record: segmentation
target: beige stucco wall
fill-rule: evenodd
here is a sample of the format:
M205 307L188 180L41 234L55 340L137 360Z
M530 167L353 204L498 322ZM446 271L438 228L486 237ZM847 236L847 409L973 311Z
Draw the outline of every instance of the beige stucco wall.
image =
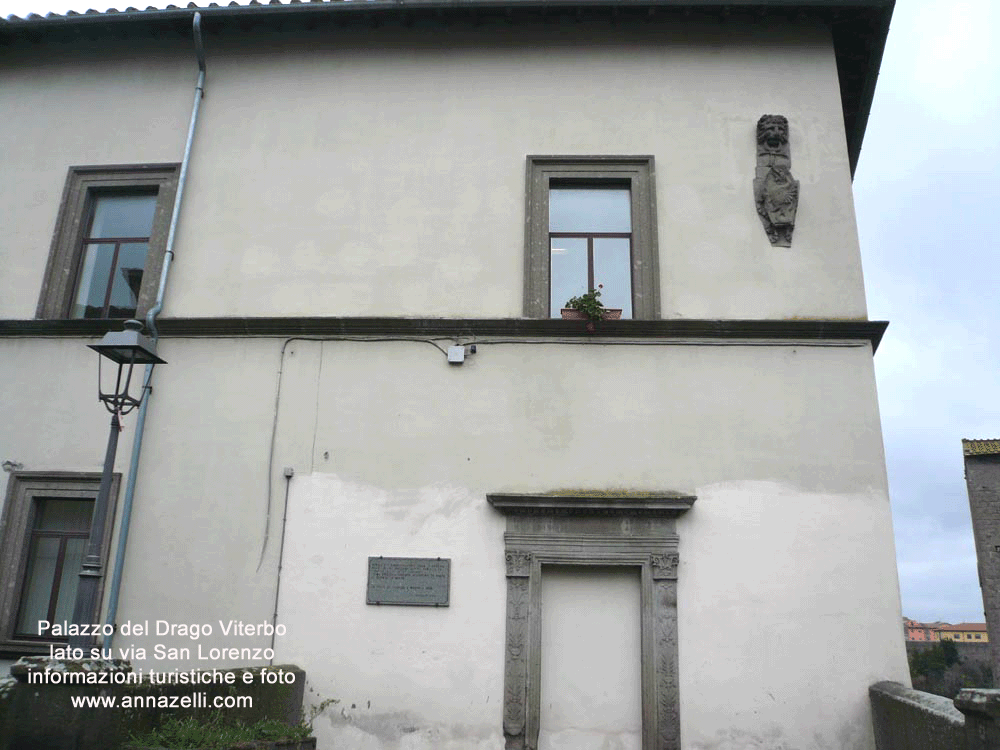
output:
M663 318L862 318L866 314L836 67L828 33L822 27L691 23L614 28L575 24L360 30L290 35L208 34L208 78L165 315L371 315L513 317L521 315L525 157L529 154L652 154L655 158ZM0 181L0 205L6 207L0 257L12 283L0 302L0 319L33 317L68 165L180 161L196 74L193 54L184 43L149 40L139 45L111 41L94 48L53 46L11 50L0 63L0 111L7 112L5 168ZM802 185L793 248L771 248L754 210L755 122L765 112L789 116L793 173Z

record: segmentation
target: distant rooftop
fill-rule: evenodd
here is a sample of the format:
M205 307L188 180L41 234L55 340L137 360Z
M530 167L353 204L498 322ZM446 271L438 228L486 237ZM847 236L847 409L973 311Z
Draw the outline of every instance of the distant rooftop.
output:
M248 4L188 3L185 8L173 4L164 9L131 7L76 13L0 17L0 47L17 43L66 42L132 35L143 38L188 35L194 10L202 13L204 31L209 34L228 28L241 30L265 28L276 31L312 29L356 23L374 27L385 25L411 25L417 22L470 22L479 24L553 20L559 17L575 20L602 18L618 22L629 20L644 22L677 16L703 18L716 22L752 23L771 18L789 20L819 19L831 27L835 49L851 172L857 166L895 0L304 0L271 0L265 4L254 0Z
M975 455L1000 455L1000 439L983 439L979 440L963 439L962 442L964 455L968 456Z

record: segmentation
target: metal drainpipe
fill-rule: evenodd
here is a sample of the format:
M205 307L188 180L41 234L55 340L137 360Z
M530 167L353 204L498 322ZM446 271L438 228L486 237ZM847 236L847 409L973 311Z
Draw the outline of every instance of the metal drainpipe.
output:
M155 318L162 309L166 284L171 263L174 255L173 248L190 158L191 150L201 102L203 97L206 72L204 50L201 35L201 13L195 12L193 16L193 35L199 69L191 116L175 197L158 290L154 306L146 314L146 326L154 342L158 340L158 331L155 324ZM123 505L121 522L112 577L108 611L105 622L113 625L116 619L120 588L134 496L139 460L141 452L147 408L152 394L150 382L153 367L147 366L143 381L146 392L139 409ZM105 635L103 643L103 649L111 649L114 635Z

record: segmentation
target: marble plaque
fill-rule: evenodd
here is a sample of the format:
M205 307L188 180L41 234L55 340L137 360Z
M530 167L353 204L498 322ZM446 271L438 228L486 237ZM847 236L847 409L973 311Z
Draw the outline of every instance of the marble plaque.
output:
M385 604L419 606L449 606L450 574L450 558L411 558L369 557L367 596L367 604L381 605Z

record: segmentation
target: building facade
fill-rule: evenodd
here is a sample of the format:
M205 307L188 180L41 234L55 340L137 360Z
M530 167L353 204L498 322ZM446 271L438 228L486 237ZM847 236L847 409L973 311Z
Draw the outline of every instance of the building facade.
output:
M904 628L905 636L907 641L920 641L924 642L941 640L941 632L947 628L956 627L944 622L922 623L904 618ZM968 632L976 632L974 626L977 624L969 624L974 629Z
M323 746L366 748L872 748L867 686L884 679L908 681L872 356L886 324L868 320L851 189L892 2L724 3L373 2L203 8L204 98L199 93L190 8L0 21L0 106L10 121L0 193L5 210L5 293L0 296L0 368L5 384L0 452L6 472L0 641L4 657L47 652L62 639L37 623L65 621L102 459L108 416L94 401L98 365L86 345L130 316L154 323L164 364L154 370L144 426L126 416L109 519L100 621L117 623L112 642L145 671L289 661L306 669L314 702L340 700L315 722ZM563 300L599 285L622 321L560 321ZM200 105L189 162L183 162L192 99Z
M936 640L950 640L958 642L978 642L985 643L989 641L986 624L982 623L960 623L955 625L944 625L937 627L934 631L937 636Z
M935 630L928 624L915 621L904 618L904 630L906 641L927 641L936 640L938 636Z

